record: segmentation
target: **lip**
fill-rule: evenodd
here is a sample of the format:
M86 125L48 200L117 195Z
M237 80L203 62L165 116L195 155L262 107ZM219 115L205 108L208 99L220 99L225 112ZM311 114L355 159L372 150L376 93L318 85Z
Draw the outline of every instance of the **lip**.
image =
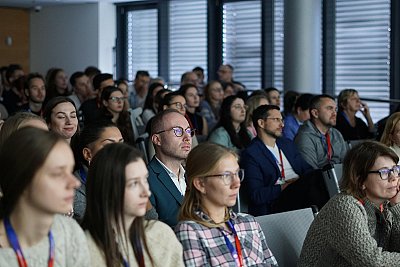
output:
M191 149L191 145L184 145L180 147L184 150L190 150Z
M71 202L71 204L74 200L74 195L64 198L64 201L69 202L67 203Z
M75 129L75 127L67 127L69 128L64 128L65 131L74 131Z

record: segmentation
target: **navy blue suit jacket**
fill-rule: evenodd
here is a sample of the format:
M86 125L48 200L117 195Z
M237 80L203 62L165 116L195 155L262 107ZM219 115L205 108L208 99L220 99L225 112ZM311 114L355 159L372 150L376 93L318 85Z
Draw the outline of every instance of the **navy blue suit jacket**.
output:
M175 185L171 178L163 167L154 156L148 166L149 172L149 176L148 180L151 192L150 201L152 205L157 211L159 220L167 224L172 227L176 227L175 226L179 220L177 219L179 210L183 201L183 197L180 192Z
M271 210L271 204L281 195L281 186L275 184L281 173L276 162L276 158L259 138L255 137L248 147L242 152L240 164L245 171L245 177L242 184L242 189L249 201L249 213L255 216L269 214ZM300 176L302 176L313 169L302 157L298 151L294 142L284 137L282 137L277 139L276 143L288 160L295 172Z

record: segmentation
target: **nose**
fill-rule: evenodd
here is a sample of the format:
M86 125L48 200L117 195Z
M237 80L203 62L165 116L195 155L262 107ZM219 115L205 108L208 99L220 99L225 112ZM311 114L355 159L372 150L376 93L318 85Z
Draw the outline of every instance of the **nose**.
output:
M78 189L76 188L80 187L81 183L72 173L68 175L68 184L70 188Z
M149 188L149 185L146 183L141 183L142 188L141 197L147 197L147 198L151 196L151 192Z

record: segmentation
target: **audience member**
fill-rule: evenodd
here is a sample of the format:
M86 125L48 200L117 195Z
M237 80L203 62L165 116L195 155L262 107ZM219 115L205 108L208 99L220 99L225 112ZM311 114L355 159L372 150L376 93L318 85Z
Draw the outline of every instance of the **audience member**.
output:
M245 176L243 170L239 169L238 158L235 152L220 145L209 143L204 143L193 149L188 155L187 166L188 190L179 214L179 222L175 229L176 234L183 246L184 251L183 255L186 266L277 266L277 263L266 242L264 234L260 226L252 216L245 214L236 214L229 208L235 205L241 182Z
M48 73L48 77L46 77L46 91L47 89L46 96L46 103L53 98L59 96L69 96L71 93L68 87L68 79L66 74L63 69L58 68L54 68Z
M74 202L74 217L78 222L82 221L85 212L86 204L86 185L88 169L95 155L106 145L112 143L122 143L124 140L120 131L115 124L106 120L104 121L99 121L85 126L78 136L72 141L71 145L74 152L75 162L74 175L81 181L81 186L76 191Z
M289 90L284 93L283 104L283 117L285 118L287 115L292 114L295 112L295 104L297 100L300 95L300 93L293 91Z
M229 82L225 82L227 83L223 83L222 86L224 94L224 98L225 98L231 95L236 95L235 87L233 83Z
M239 91L244 90L246 87L241 83L235 80L234 81L233 75L234 69L232 65L228 64L224 64L220 66L217 72L221 84L228 83L232 83L234 86L235 94Z
M400 112L396 112L389 117L386 123L381 140L379 141L389 147L400 157Z
M109 86L102 89L101 100L101 119L111 120L119 129L124 137L125 143L135 146L135 140L131 123L130 118L129 112L124 109L124 102L125 98L121 90L114 86Z
M189 71L184 73L183 73L181 77L181 80L180 84L181 86L187 84L193 84L197 87L199 80L198 76L195 72Z
M114 86L114 81L112 75L107 73L103 73L96 75L93 79L93 86L96 93L96 97L87 100L82 104L80 108L80 112L82 112L83 118L84 123L90 123L100 118L101 114L100 112L101 102L101 94L103 89L108 86Z
M245 124L249 133L251 134L252 138L256 137L257 136L257 132L253 124L253 120L252 119L254 110L260 106L263 105L267 105L269 104L268 100L266 96L262 94L258 94L260 95L255 95L248 98L246 102L247 109L246 112Z
M192 137L194 133L185 117L180 113L175 110L168 109L157 114L152 121L151 128L151 139L155 149L155 155L150 162L148 166L149 170L149 183L152 194L150 197L151 204L156 209L159 219L173 228L177 223L177 219L178 211L182 203L184 195L186 191L185 170L182 165L191 149Z
M70 99L72 99L77 109L78 110L79 110L82 103L91 98L92 92L91 87L91 83L88 76L83 72L79 71L72 74L69 81L72 87L72 95L69 96Z
M274 212L310 207L312 205L316 205L322 207L328 199L326 191L317 189L324 188L321 178L303 158L296 148L295 144L288 139L282 137L282 131L284 126L282 116L277 105L261 105L253 113L253 123L257 131L257 137L253 139L251 143L243 152L241 156L241 166L244 170L246 174L246 179L243 186L244 192L248 197L249 203L249 213L255 216L265 215ZM321 183L315 180L320 177Z
M0 147L4 144L5 140L13 133L19 129L20 129L27 126L34 127L48 131L48 127L44 119L32 113L24 112L20 112L16 113L5 121L1 128L0 135Z
M17 81L20 77L22 80L24 76L24 72L21 66L17 64L10 64L7 68L5 76L8 86L5 87L2 93L2 104L7 108L8 114L12 115L20 109L21 104L21 99L22 95L16 87Z
M351 149L345 157L341 185L341 193L330 200L318 214L310 227L303 245L298 266L398 266L400 261L400 219L400 209L399 178L400 166L398 166L399 157L390 149L380 143L372 141L365 141Z
M205 117L209 129L212 130L218 122L219 118L220 107L223 99L223 92L222 85L217 81L212 81L206 85L204 89L204 99L200 105L201 115Z
M148 89L150 81L150 75L148 71L142 70L138 70L136 73L132 91L129 98L130 106L132 108L142 107L143 108L146 97L148 93Z
M63 96L57 96L59 97L52 98L46 105L44 109L43 116L49 128L49 130L55 133L70 143L72 137L77 133L78 129L78 124L77 111L74 105L74 103L70 98Z
M21 106L21 110L24 111L29 112L42 117L43 115L43 105L46 95L45 81L42 75L38 73L30 73L27 77L25 83L25 88L24 92L29 102Z
M361 101L357 91L353 89L345 89L340 92L338 99L338 107L337 122L335 128L339 130L346 141L355 140L366 139L370 139L374 138L375 132L375 127L373 123L367 103ZM368 125L361 119L355 115L359 111L362 113L368 124Z
M348 147L342 136L338 130L334 128L336 124L337 107L335 101L331 96L323 94L314 96L310 101L310 120L306 121L299 129L294 141L303 157L314 169L322 168L329 163L340 163L342 162L347 151Z
M73 154L68 144L59 137L40 129L27 127L12 134L3 145L0 155L0 184L2 191L0 202L0 245L0 261L3 266L79 266L83 267L90 266L88 247L82 230L74 220L62 215L68 212L73 204L74 190L79 186L79 182L72 174L74 163Z
M185 98L177 91L173 92L172 92L165 95L160 106L159 107L159 111L165 110L168 109L174 109L183 115L187 114L186 113L186 107L187 107Z
M264 89L265 94L266 92L267 98L268 100L271 105L275 105L279 107L280 107L280 92L277 88L271 87Z
M285 126L283 130L283 135L287 138L293 141L300 127L306 120L310 119L310 113L309 111L311 98L314 96L311 94L306 93L300 95L297 99L292 112L287 114L284 119Z
M220 115L220 119L214 130L210 134L208 140L214 143L216 143L232 149L237 152L243 149L250 143L251 139L250 135L244 123L246 115L246 107L244 103L243 99L239 98L236 96L229 96L223 100L221 107Z
M148 93L143 107L143 112L141 116L144 123L147 124L150 120L151 118L155 116L156 113L158 113L158 106L159 102L157 103L156 104L155 98L158 92L159 92L164 89L164 85L160 83L152 83L149 87Z
M95 90L93 84L93 80L96 75L101 74L101 72L97 67L93 66L88 66L85 70L84 72L85 74L89 79L91 87L92 95L96 96Z
M198 66L191 71L193 72L198 76L197 83L198 92L200 96L203 96L204 92L205 80L204 82L205 78L204 69Z
M200 104L200 98L198 94L198 90L196 86L192 84L185 84L180 87L178 91L185 98L186 102L186 112L185 116L190 124L191 128L196 130L196 135L199 139L206 140L208 133L208 128L206 119L198 113L198 111Z
M121 78L115 81L115 86L119 88L122 92L124 97L125 97L124 104L124 108L125 110L129 110L130 109L129 96L129 85L127 80L123 78Z
M87 208L82 225L85 229L92 261L92 266L180 266L184 266L182 259L182 248L170 227L158 221L147 221L143 220L150 194L148 181L148 171L139 151L125 144L109 144L97 153L90 168L87 183Z

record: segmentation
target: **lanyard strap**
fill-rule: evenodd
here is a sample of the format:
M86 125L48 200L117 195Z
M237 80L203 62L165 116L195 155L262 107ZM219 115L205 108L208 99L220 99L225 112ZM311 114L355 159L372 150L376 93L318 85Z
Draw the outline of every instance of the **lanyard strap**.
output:
M225 234L221 228L221 232L224 237L225 241L225 242L233 258L235 259L236 265L237 266L241 267L244 266L243 263L243 259L241 247L239 237L238 239L237 233L232 222L230 221L227 222L227 223L230 229L231 229L234 236L235 242L235 247L234 247Z
M332 157L332 149L330 136L328 131L325 135L326 139L327 149L327 153L328 161L331 161Z
M79 170L79 172L81 179L82 183L85 184L86 184L87 176L87 174L83 166L83 164Z
M283 158L282 154L281 149L278 148L279 152L280 161L281 171L281 176L284 181L285 179L285 174L283 162Z
M10 244L15 252L17 257L18 265L21 267L28 267L26 260L24 256L21 248L16 234L12 226L8 217L4 217L4 224L7 236L10 243ZM50 247L49 248L49 252L48 267L53 267L54 265L55 251L55 243L51 232L50 230L48 235Z

